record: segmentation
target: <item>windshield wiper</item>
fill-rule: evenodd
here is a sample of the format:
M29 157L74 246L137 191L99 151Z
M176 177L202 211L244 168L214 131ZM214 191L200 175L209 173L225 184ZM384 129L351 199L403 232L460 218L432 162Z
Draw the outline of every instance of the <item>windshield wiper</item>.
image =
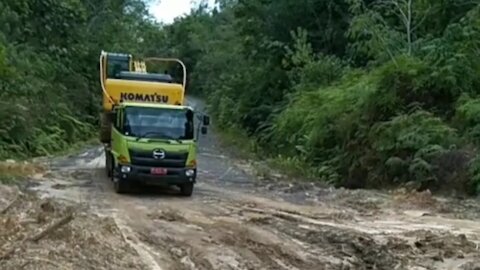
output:
M143 134L138 136L136 140L137 141L141 140L142 139L151 134L156 134L166 138L152 138L155 139L163 139L167 140L172 141L172 140L177 142L178 143L182 144L183 142L177 138L174 138L170 136L163 134L165 133L157 132L147 132Z
M180 144L184 143L180 140L180 139L169 136L165 136L166 138L166 139L175 141Z

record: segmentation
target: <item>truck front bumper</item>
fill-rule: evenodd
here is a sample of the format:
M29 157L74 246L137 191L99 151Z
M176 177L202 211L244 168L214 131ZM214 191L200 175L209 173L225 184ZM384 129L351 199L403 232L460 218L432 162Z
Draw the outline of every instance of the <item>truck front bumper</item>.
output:
M120 165L115 168L115 176L123 180L127 181L138 182L149 185L167 186L174 185L179 185L192 183L196 183L196 175L197 173L196 168L165 168L167 171L167 173L163 175L156 175L151 173L152 167L142 166L124 165ZM126 169L127 166L130 169Z

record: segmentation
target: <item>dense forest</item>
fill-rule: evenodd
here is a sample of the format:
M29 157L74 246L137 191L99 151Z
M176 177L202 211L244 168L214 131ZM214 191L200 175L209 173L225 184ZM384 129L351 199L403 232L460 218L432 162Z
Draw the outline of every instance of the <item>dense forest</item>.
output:
M159 28L148 15L147 4L140 0L18 0L14 1L0 1L0 159L15 157L26 157L49 154L67 148L73 143L95 136L101 99L98 77L98 61L101 50L141 52L140 48L149 47L148 42L161 34Z
M414 181L422 188L453 188L473 192L480 191L480 160L477 156L477 147L480 143L480 0L218 0L215 10L202 5L170 25L158 25L148 15L146 4L139 0L47 0L18 0L0 4L0 156L42 154L61 149L93 132L97 124L99 97L97 81L97 60L100 50L127 51L142 55L167 55L184 59L190 71L187 91L205 97L218 128L247 136L254 146L251 150L271 159L282 167L321 181L352 188L396 185Z

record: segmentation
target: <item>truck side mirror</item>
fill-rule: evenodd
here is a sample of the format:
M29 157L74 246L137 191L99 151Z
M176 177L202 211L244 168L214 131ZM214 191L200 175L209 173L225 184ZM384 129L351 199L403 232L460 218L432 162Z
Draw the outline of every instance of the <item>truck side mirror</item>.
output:
M205 135L209 132L208 131L207 127L203 126L201 129L201 133L204 135Z
M203 118L203 124L204 126L208 126L210 123L210 117L206 115L204 115Z

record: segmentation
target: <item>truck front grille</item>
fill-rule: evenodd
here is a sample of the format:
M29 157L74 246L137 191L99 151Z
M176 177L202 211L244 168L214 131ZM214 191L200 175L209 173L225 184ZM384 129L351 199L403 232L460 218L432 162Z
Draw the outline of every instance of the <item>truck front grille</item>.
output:
M143 166L155 167L174 168L182 168L186 166L186 162L188 157L188 152L170 152L166 151L164 159L155 159L153 156L153 151L140 150L136 150L130 149L129 152L131 159L132 165Z

